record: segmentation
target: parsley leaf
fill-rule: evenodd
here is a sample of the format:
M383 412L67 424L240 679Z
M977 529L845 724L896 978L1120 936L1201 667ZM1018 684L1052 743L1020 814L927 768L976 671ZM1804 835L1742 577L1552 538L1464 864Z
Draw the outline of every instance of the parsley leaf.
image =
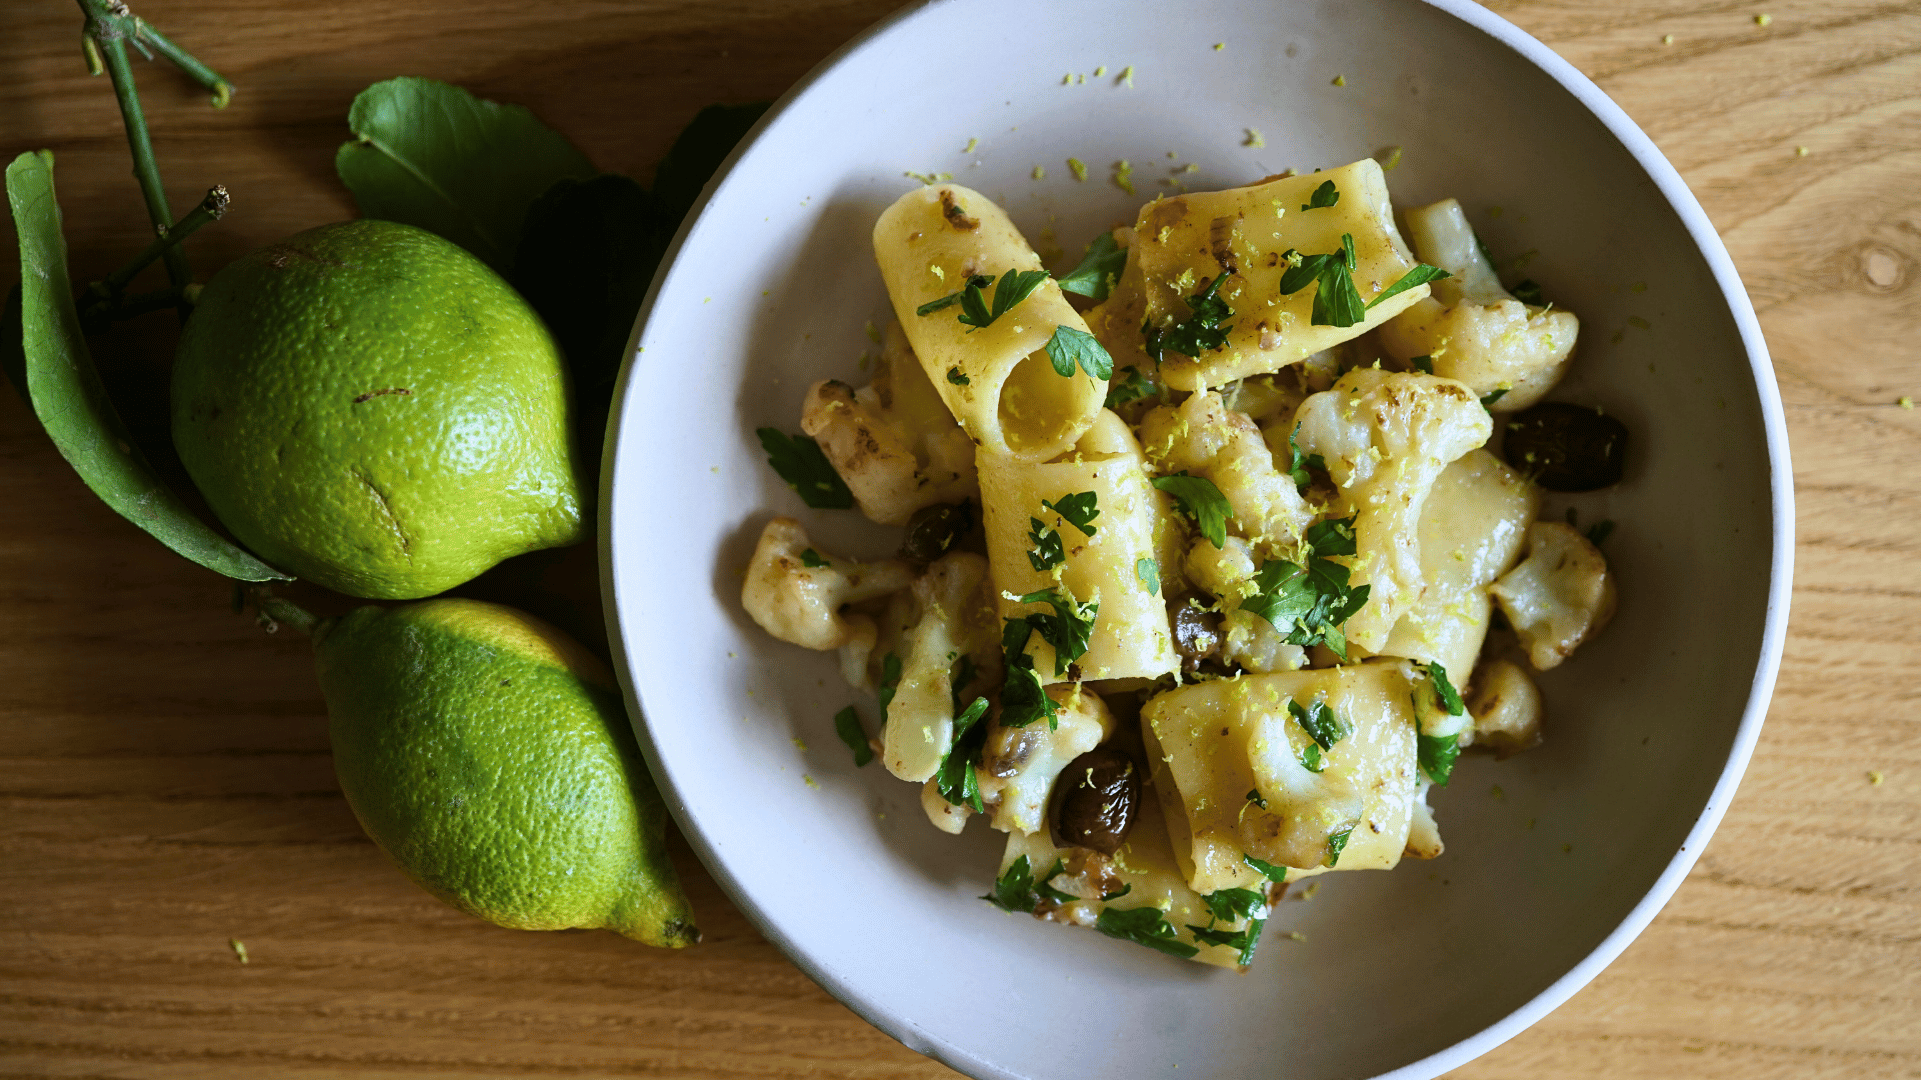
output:
M1058 325L1046 344L1045 349L1056 373L1064 377L1072 377L1077 364L1090 376L1103 381L1111 380L1113 373L1113 361L1111 356L1092 334L1066 325Z
M1327 842L1327 852L1323 865L1327 867L1335 866L1351 835L1354 827L1350 826L1330 835Z
M1301 206L1303 212L1319 208L1331 208L1338 204L1340 194L1335 184L1331 179L1320 184L1310 197L1310 202Z
M922 305L915 310L918 316L926 316L961 302L964 293L971 290L977 293L995 281L994 275L974 275L968 279L962 291L951 293Z
M851 492L827 459L815 440L805 435L789 436L774 428L766 427L755 430L773 469L800 497L808 507L818 509L846 509L855 505Z
M1615 523L1610 519L1605 519L1589 528L1586 532L1587 539L1597 547L1605 541L1611 534L1615 527Z
M874 759L874 755L860 721L858 714L853 706L848 706L837 713L834 718L836 732L841 740L852 751L856 767L863 767Z
M1225 946L1238 951L1237 963L1242 967L1250 965L1264 925L1264 919L1252 919L1242 931L1198 927L1191 924L1187 927L1197 940L1209 945Z
M1135 366L1129 365L1120 370L1127 376L1119 384L1111 387L1104 402L1104 408L1112 409L1121 404L1145 397L1155 392L1154 385L1144 377Z
M980 763L988 727L978 723L986 714L989 703L985 697L976 697L962 714L954 718L952 741L935 774L937 791L952 805L970 805L977 812L985 812L978 781L977 769Z
M1058 705L1045 692L1043 684L1030 655L1025 652L1025 648L1034 631L1033 625L1025 618L1005 619L1003 638L1005 673L1001 697L1002 710L999 721L1003 727L1022 727L1046 718L1052 731L1058 727Z
M1098 615L1099 602L1078 603L1072 596L1056 588L1022 595L1018 600L1022 603L1046 603L1054 609L1052 614L1034 612L1026 616L1025 621L1055 649L1056 675L1064 673L1069 665L1085 655Z
M1075 526L1086 536L1090 538L1096 534L1096 528L1092 523L1099 515L1097 492L1085 491L1063 496L1058 502L1042 501L1043 507L1054 511L1067 521Z
M1160 595L1159 565L1157 560L1150 558L1140 558L1135 565L1135 574L1137 579L1151 595Z
M1331 254L1323 266L1311 311L1310 325L1330 325L1344 328L1356 325L1365 320L1365 307L1351 276L1356 266L1356 258L1351 234L1343 234L1341 252Z
M1230 922L1251 917L1265 908L1265 901L1261 894L1253 890L1238 888L1228 888L1204 895L1202 899L1216 920Z
M1449 272L1427 264L1418 264L1385 289L1372 300L1367 302L1366 308L1371 309L1391 297L1420 285L1452 276Z
M961 293L959 322L975 329L986 327L1023 301L1050 277L1044 270L1019 271L1010 268L1008 272L1000 276L996 285L991 310L987 307L982 287L976 287L970 280L969 287Z
M802 550L801 557L802 565L807 568L814 568L831 567L831 562L823 558L812 547Z
M1319 522L1307 530L1303 542L1308 554L1305 567L1280 558L1263 562L1254 579L1255 592L1239 601L1242 608L1266 619L1276 630L1287 634L1286 643L1308 646L1324 643L1345 661L1346 640L1339 627L1366 604L1370 586L1349 587L1350 568L1330 560L1332 556L1354 556L1356 549L1352 518Z
M1319 774L1326 770L1326 762L1320 747L1317 743L1309 742L1297 756L1302 766L1312 773Z
M1464 704L1457 690L1451 683L1443 665L1437 662L1427 662L1424 666L1426 672L1439 700L1450 716L1459 716L1464 714Z
M1480 403L1484 409L1490 409L1492 405L1497 402L1509 392L1509 388L1505 387L1499 387L1479 399Z
M887 717L887 710L897 690L902 674L902 663L897 654L890 652L884 656L882 678L877 691L877 697L881 713L881 725L885 725Z
M992 893L981 897L1005 911L1019 913L1033 913L1042 897L1063 903L1076 902L1079 898L1052 888L1047 883L1064 871L1064 862L1057 858L1051 868L1037 880L1033 874L1029 858L1024 854L1017 858L997 880Z
M1027 537L1036 547L1026 553L1035 571L1045 573L1064 562L1065 556L1063 541L1057 532L1037 518L1030 517L1030 531Z
M1437 786L1447 786L1452 770L1460 753L1458 733L1441 736L1432 736L1417 733L1417 757L1419 768Z
M1103 894L1100 898L1103 902L1114 900L1129 894L1132 888L1132 884L1128 883L1123 885L1120 889L1110 893Z
M971 378L960 371L959 366L951 366L946 373L946 379L950 384L963 386L971 385Z
M1150 481L1154 487L1175 497L1180 510L1195 522L1201 534L1218 548L1224 547L1226 520L1233 516L1232 508L1217 486L1210 480L1181 471L1170 475L1154 478Z
M1514 298L1527 305L1534 306L1541 306L1543 301L1541 286L1531 279L1524 279L1513 287L1510 291Z
M1108 936L1130 941L1172 956L1188 958L1198 953L1199 949L1179 940L1177 931L1168 923L1160 909L1150 906L1123 910L1104 907L1097 920L1095 929Z
M1204 351L1224 349L1229 329L1221 327L1222 322L1233 316L1234 311L1215 295L1228 275L1224 273L1217 276L1199 292L1188 298L1190 317L1165 330L1155 328L1151 322L1143 326L1144 350L1158 363L1162 361L1164 352L1170 350L1197 360Z
M1304 455L1301 451L1296 440L1301 425L1297 423L1289 435L1288 441L1290 460L1288 472L1299 490L1303 490L1310 484L1312 479L1307 469L1312 468L1326 471L1326 463L1320 454Z
M1263 810L1268 809L1268 804L1266 799L1262 796L1257 788L1248 790L1245 796L1245 801L1253 803Z
M1410 359L1409 364L1415 371L1429 375L1435 374L1431 356L1421 355Z
M1101 301L1107 299L1125 264L1127 250L1118 246L1111 232L1101 235L1088 245L1079 264L1066 275L1058 279L1060 289Z
M1288 711L1295 721L1313 740L1320 750L1329 751L1352 731L1351 726L1324 702L1316 701L1304 709L1297 701L1289 700Z
M1278 883L1285 883L1288 867L1275 865L1255 858L1250 855L1243 855L1243 862L1257 871L1269 880Z

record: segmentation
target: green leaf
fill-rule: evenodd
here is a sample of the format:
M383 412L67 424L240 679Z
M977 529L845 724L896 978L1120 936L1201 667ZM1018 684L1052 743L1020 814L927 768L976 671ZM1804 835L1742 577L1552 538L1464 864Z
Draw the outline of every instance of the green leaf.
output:
M1340 193L1331 179L1320 184L1311 195L1309 203L1300 206L1303 212L1320 208L1329 208L1337 205L1340 198Z
M1269 880L1278 883L1285 883L1288 867L1275 865L1255 858L1250 855L1243 855L1243 862L1260 873Z
M917 316L926 316L960 303L965 295L969 293L977 294L974 301L984 313L986 300L981 292L996 279L994 275L974 275L969 277L962 290L943 296L919 306L916 310Z
M1145 397L1155 392L1153 384L1143 376L1135 366L1129 365L1120 370L1127 376L1119 384L1111 387L1104 402L1104 407L1110 410L1121 404Z
M854 762L857 767L863 767L874 759L874 755L866 734L854 706L848 706L839 711L834 718L836 733L843 743L852 751Z
M1348 260L1330 258L1324 265L1311 310L1310 325L1330 325L1343 328L1357 325L1365 320L1365 307L1352 278L1351 254ZM1351 249L1351 235L1344 235L1344 239Z
M1309 455L1303 454L1296 440L1301 425L1298 422L1290 432L1288 442L1290 455L1289 474L1299 490L1304 490L1313 480L1308 470L1312 468L1326 471L1325 459L1319 454Z
M1251 964L1260 935L1264 926L1264 919L1253 919L1240 931L1199 927L1191 925L1187 927L1197 940L1209 945L1224 946L1238 950L1237 962L1242 968Z
M1068 666L1085 655L1098 615L1099 603L1094 601L1079 603L1070 595L1058 589L1050 589L1027 594L1019 598L1020 603L1046 603L1054 609L1052 614L1032 612L1024 620L1055 649L1056 675L1064 673Z
M1324 703L1317 700L1304 709L1297 701L1289 700L1288 711L1297 723L1322 751L1329 751L1352 731L1352 726Z
M1308 554L1306 567L1282 559L1263 562L1254 579L1254 592L1240 601L1241 608L1267 619L1276 630L1287 634L1286 643L1308 646L1324 643L1345 661L1347 645L1339 627L1366 604L1371 586L1349 587L1350 569L1329 559L1333 556L1353 556L1357 550L1352 517L1318 522L1306 531L1303 542Z
M815 440L805 435L788 436L773 427L755 429L773 470L799 494L805 504L815 509L845 509L854 506L852 494L819 447Z
M831 562L823 558L812 547L802 550L801 557L802 565L807 568L814 568L831 567Z
M1268 809L1268 803L1257 788L1248 791L1244 797L1247 802L1253 803L1263 810Z
M753 102L739 105L710 105L701 109L682 131L656 169L653 191L663 214L677 223L689 211L710 179L769 107L769 102Z
M1140 558L1135 565L1135 574L1138 580L1151 595L1160 595L1160 577L1158 560L1151 558Z
M1059 325L1044 346L1056 373L1064 377L1072 377L1077 364L1091 376L1104 382L1113 377L1113 361L1111 356L1092 334L1064 325Z
M1509 388L1505 387L1500 387L1481 397L1479 400L1484 409L1490 409L1492 405L1497 402L1509 392Z
M1027 538L1036 546L1026 553L1035 572L1045 573L1064 562L1065 558L1064 544L1059 534L1039 519L1030 517L1030 531Z
M1050 730L1058 728L1058 705L1045 692L1043 684L1030 655L1019 653L1009 657L1005 666L1000 723L1004 728L1023 727L1043 719L1047 719ZM1024 620L1010 620L1026 630L1032 629Z
M1351 835L1353 827L1350 826L1330 835L1327 842L1325 859L1323 865L1327 867L1335 867Z
M971 378L961 372L958 365L951 366L946 373L946 379L950 384L964 386L971 385Z
M1221 323L1234 315L1233 310L1216 295L1228 275L1224 273L1215 277L1201 291L1186 299L1190 310L1190 317L1165 330L1156 328L1150 323L1143 326L1144 350L1159 364L1165 352L1170 350L1196 360L1206 351L1224 349L1230 328L1222 328Z
M1119 247L1110 231L1101 235L1088 245L1079 264L1066 275L1057 280L1062 291L1079 294L1097 301L1105 301L1125 266L1126 250Z
M1011 268L997 279L992 276L973 276L957 296L962 310L958 317L961 323L975 329L986 327L1023 301L1050 277L1044 270L1019 271ZM926 315L952 305L951 297L943 297L917 308L917 314ZM991 308L987 305L984 289L997 280ZM1055 359L1055 368L1059 371L1059 360Z
M1365 305L1369 310L1395 295L1435 280L1451 277L1450 273L1437 267L1425 264L1418 264Z
M1054 511L1090 538L1096 534L1096 528L1093 523L1099 515L1097 492L1085 491L1063 496L1058 502L1042 501L1043 507Z
M51 151L23 152L6 170L6 186L21 253L17 343L29 402L52 441L85 483L107 505L176 552L212 571L243 581L287 581L293 579L240 549L198 518L156 474L138 449L106 394L82 334L70 284L60 213L55 194Z
M985 697L977 697L953 721L952 738L948 749L943 755L934 777L937 790L950 804L971 806L976 812L984 812L984 803L979 787L977 770L981 762L987 728L978 724L988 711L989 703Z
M1043 897L1061 903L1077 902L1080 898L1052 888L1048 883L1064 871L1064 862L1058 857L1046 873L1037 881L1033 874L1028 856L1024 854L1017 857L996 882L993 893L980 897L1009 912L1032 913Z
M1237 888L1227 888L1201 896L1215 919L1225 922L1232 922L1251 917L1265 909L1266 903L1261 894L1253 890Z
M1096 929L1108 936L1130 941L1176 957L1189 958L1197 954L1200 949L1179 940L1178 933L1157 907L1145 906L1126 910L1105 907L1097 918Z
M424 78L404 77L373 84L357 96L349 112L349 126L357 139L342 145L336 155L336 170L353 195L362 216L405 223L426 229L462 246L504 275L510 270L531 205L563 177L586 181L597 172L584 154L523 107L481 100L461 88Z
M1201 534L1218 548L1224 547L1226 520L1233 516L1232 508L1217 486L1211 480L1181 472L1151 479L1153 487L1168 493L1174 497L1180 510L1195 522Z
M1431 356L1421 355L1410 359L1409 364L1415 371L1429 375L1435 374Z
M1430 661L1424 667L1437 696L1449 715L1460 716L1465 712L1464 704L1457 690L1451 683L1442 664Z
M882 676L876 695L881 714L881 725L885 725L887 718L887 710L897 690L902 674L902 662L896 653L890 652L884 657Z
M1441 736L1417 735L1417 756L1419 767L1435 785L1446 787L1459 754L1458 733Z

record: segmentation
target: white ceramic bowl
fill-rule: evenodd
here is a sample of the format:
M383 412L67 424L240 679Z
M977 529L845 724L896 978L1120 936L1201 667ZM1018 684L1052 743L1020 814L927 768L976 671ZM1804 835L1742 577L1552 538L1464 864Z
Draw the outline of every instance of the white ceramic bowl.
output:
M649 298L610 432L603 521L610 617L644 748L682 829L732 898L808 974L885 1032L976 1077L1431 1077L1500 1043L1568 997L1620 951L1678 886L1727 805L1756 738L1780 653L1792 548L1790 481L1778 394L1751 307L1712 227L1673 169L1622 112L1573 68L1499 18L1461 0L1217 0L1208 4L940 0L877 25L792 90L723 170ZM859 381L866 326L890 317L868 238L877 214L913 183L903 172L944 172L998 200L1032 239L1048 227L1073 252L1174 177L1199 191L1347 161L1403 146L1389 183L1400 206L1457 195L1497 257L1538 250L1527 272L1585 323L1575 373L1554 397L1602 404L1633 432L1626 482L1575 501L1584 519L1619 522L1606 550L1622 581L1619 615L1601 638L1541 681L1550 709L1545 747L1503 763L1472 756L1434 801L1448 850L1439 861L1326 878L1315 900L1278 906L1252 972L1242 977L998 910L983 901L1003 839L977 822L959 839L936 833L922 817L915 787L852 764L830 717L854 701L831 657L771 641L739 609L740 573L768 516L796 514L823 548L856 556L886 553L899 535L848 512L807 511L766 467L753 428L794 429L808 383L830 375ZM1121 159L1133 162L1133 197L1106 179ZM1066 158L1088 162L1088 181L1072 180Z

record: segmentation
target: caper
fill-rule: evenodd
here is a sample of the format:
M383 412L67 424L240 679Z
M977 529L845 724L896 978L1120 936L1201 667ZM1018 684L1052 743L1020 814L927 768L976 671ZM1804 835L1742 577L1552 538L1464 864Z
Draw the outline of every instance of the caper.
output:
M1055 835L1066 845L1084 847L1110 855L1118 851L1137 815L1140 796L1139 770L1128 754L1109 747L1098 747L1074 759L1060 775L1054 806Z
M1502 454L1509 465L1534 479L1541 487L1558 492L1586 492L1609 486L1623 479L1628 429L1617 419L1601 412L1599 408L1549 401L1508 416Z
M975 513L971 499L951 504L935 504L922 508L910 518L899 554L907 560L923 564L930 563L948 551L975 527Z
M1185 594L1173 598L1168 602L1169 614L1175 650L1182 658L1183 667L1190 671L1197 670L1202 660L1217 656L1221 642L1220 625L1222 617L1219 612L1207 610L1193 594Z

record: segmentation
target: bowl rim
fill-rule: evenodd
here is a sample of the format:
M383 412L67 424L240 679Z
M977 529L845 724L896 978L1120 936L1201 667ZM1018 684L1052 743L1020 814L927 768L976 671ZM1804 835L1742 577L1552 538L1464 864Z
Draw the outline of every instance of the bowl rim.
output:
M1474 1034L1371 1080L1429 1080L1495 1049L1547 1015L1593 979L1640 935L1681 885L1727 811L1754 751L1778 675L1788 622L1795 539L1795 519L1789 444L1779 389L1759 321L1732 259L1695 195L1650 137L1593 81L1541 41L1471 0L1418 0L1493 38L1553 79L1605 127L1660 191L1706 262L1737 329L1755 385L1768 455L1771 525L1770 576L1761 642L1750 689L1723 769L1693 825L1647 893L1588 954L1532 998ZM617 448L641 341L668 273L709 205L764 130L855 50L927 10L969 0L915 0L867 27L823 59L774 102L713 173L665 251L630 334L603 441L598 511L603 612L616 674L644 757L672 815L704 866L752 925L801 971L865 1021L904 1045L971 1077L1018 1077L922 1029L816 963L753 903L737 877L723 864L668 779L647 732L642 697L632 678L620 615L612 492L616 476Z

